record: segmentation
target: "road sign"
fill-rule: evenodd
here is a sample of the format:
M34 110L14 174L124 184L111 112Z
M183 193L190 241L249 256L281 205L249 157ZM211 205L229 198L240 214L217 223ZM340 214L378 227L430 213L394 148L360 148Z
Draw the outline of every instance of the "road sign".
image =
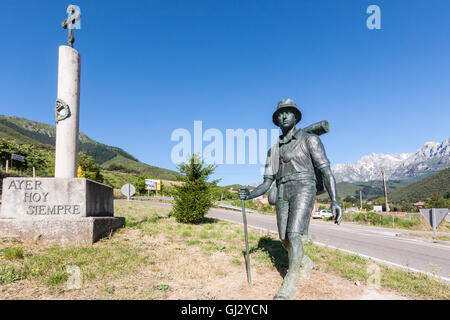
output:
M14 154L12 154L11 157L12 160L16 160L22 162L26 161L25 160L25 157L20 155Z
M160 180L146 179L145 180L145 190L153 190L160 191L161 187L161 182Z
M128 201L130 197L134 195L136 190L135 189L134 185L130 184L124 184L121 189L122 194L125 196L127 196Z
M422 214L429 223L433 229L434 234L436 234L436 230L440 223L442 222L449 212L449 208L432 208L430 209L420 209L421 214Z

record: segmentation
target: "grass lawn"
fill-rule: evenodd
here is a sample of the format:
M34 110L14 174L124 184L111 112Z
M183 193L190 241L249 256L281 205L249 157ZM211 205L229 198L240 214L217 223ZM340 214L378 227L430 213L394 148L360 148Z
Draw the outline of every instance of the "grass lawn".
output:
M271 299L280 286L287 267L287 255L276 236L262 231L249 229L253 286L247 286L243 253L244 245L244 233L241 225L206 218L201 224L191 225L178 223L169 214L169 209L152 207L144 203L115 201L115 216L126 216L126 226L113 234L110 238L104 238L91 246L64 246L27 243L11 240L0 240L0 299ZM301 281L296 299L358 299L363 296L375 267L381 276L379 293L394 294L415 299L450 299L450 287L426 276L393 269L364 259L356 255L349 255L339 251L317 246L310 242L305 244L305 251L315 263L310 278ZM82 285L76 288L68 287L68 283L74 283L78 278Z

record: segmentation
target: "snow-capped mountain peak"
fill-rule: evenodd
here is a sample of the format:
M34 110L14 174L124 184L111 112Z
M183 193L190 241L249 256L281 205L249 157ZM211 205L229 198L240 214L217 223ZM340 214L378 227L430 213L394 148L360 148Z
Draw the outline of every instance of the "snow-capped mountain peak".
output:
M337 181L339 182L344 181L351 182L377 180L381 180L381 169L384 168L386 177L390 179L401 179L421 175L428 172L438 171L446 168L450 166L450 138L449 138L440 143L436 142L427 142L418 150L414 153L388 154L378 154L374 153L364 156L359 160L353 163L347 164L336 164L332 169Z

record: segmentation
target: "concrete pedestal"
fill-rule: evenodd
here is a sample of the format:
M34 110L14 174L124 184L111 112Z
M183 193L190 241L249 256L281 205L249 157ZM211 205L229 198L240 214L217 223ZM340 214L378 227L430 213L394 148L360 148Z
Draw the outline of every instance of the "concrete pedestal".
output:
M124 225L124 218L114 217L113 188L97 182L82 178L4 178L3 183L3 196L0 214L0 238L16 238L22 240L36 240L47 242L82 244L90 244L98 240L101 236L110 234L114 230Z

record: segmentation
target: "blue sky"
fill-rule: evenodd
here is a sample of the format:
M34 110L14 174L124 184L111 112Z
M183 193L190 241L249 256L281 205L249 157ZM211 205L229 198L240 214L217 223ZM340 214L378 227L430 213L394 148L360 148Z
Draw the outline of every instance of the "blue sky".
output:
M83 16L81 30L75 30L75 47L82 55L80 130L97 141L122 148L146 163L174 170L170 152L177 143L169 139L176 128L184 128L193 133L194 120L203 121L203 129L216 128L225 134L226 129L272 129L271 116L279 99L293 97L303 114L299 128L324 119L330 122L331 132L321 137L332 164L354 162L365 154L414 152L427 141L441 141L449 137L450 105L450 19L450 1L351 0L341 1L212 1L110 1L73 1L80 7ZM60 27L69 1L22 1L2 0L0 14L0 114L23 117L37 121L52 124L57 85L58 46L66 43L67 31ZM237 183L245 184L260 180L260 164L248 165L219 165L213 178L222 178L222 185ZM369 30L366 26L366 8L373 3L381 8L381 30Z

